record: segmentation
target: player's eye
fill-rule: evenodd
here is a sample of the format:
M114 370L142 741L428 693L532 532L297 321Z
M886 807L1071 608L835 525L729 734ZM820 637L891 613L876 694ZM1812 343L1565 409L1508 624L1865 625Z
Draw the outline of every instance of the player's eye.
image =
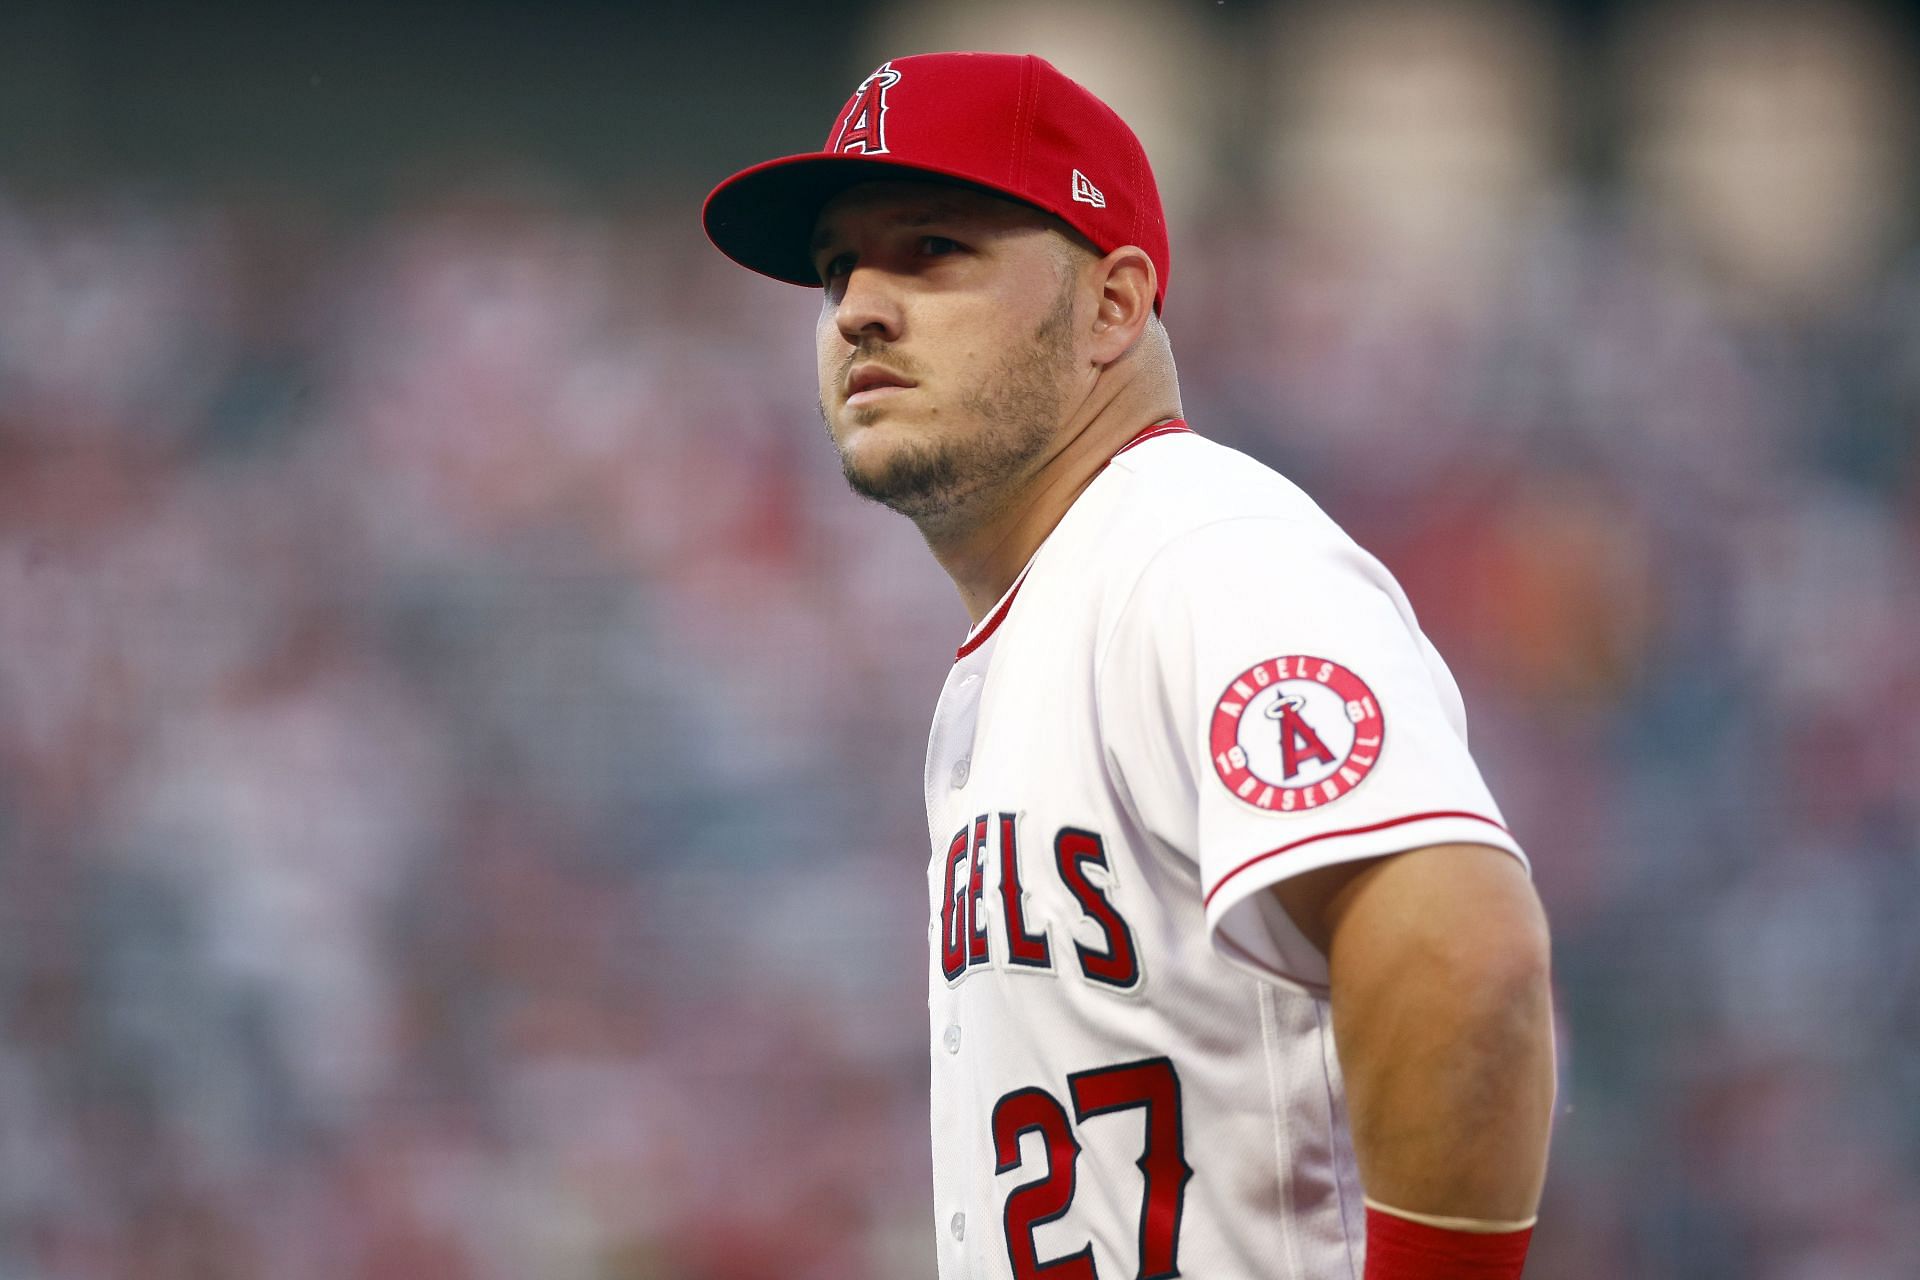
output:
M945 256L959 251L961 247L955 240L941 236L923 236L920 242L922 252L930 256Z
M853 267L855 259L853 253L841 253L827 260L820 268L820 273L823 283L829 283L850 273Z

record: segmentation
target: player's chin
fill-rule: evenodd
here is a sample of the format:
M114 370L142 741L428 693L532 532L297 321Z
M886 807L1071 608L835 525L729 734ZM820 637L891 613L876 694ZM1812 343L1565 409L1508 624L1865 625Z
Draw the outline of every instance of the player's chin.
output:
M958 479L953 458L945 451L911 439L885 439L884 434L869 430L856 433L841 443L842 471L850 487L860 495L917 518L943 512L951 503Z
M883 491L892 485L897 474L914 470L912 459L916 451L911 441L901 439L884 430L868 425L859 425L847 430L838 436L837 442L842 468L850 484L862 492Z
M850 408L843 406L837 411L831 433L844 462L866 471L880 471L894 465L899 458L922 451L925 447L913 422L905 416L885 408Z

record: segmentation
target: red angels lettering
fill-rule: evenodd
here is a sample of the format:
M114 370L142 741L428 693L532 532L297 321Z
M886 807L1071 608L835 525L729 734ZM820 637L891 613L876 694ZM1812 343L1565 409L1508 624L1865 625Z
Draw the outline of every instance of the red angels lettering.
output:
M1384 738L1384 715L1372 691L1356 673L1337 662L1311 655L1287 655L1253 665L1229 682L1218 701L1209 729L1209 754L1220 781L1238 800L1262 812L1285 814L1313 809L1339 800L1367 778L1377 763Z
M1092 982L1123 990L1137 989L1141 975L1132 931L1105 893L1088 879L1085 868L1088 863L1110 870L1103 842L1096 833L1066 826L1056 835L1055 848L1058 872L1086 916L1094 920L1105 936L1106 950L1094 950L1075 940L1075 948L1083 975Z
M902 75L887 62L881 65L859 85L853 98L843 112L841 124L829 149L836 152L875 155L886 154L888 150L885 138L885 117L888 110L887 90L900 81Z
M967 924L965 906L968 887L957 882L956 868L969 859L968 828L963 826L953 839L945 856L944 887L941 905L941 957L943 974L949 982L958 980L967 968Z
M1002 910L1008 941L1008 963L1017 966L1042 969L1052 968L1049 942L1045 931L1036 934L1030 931L1026 923L1025 896L1021 886L1016 836L1016 814L1003 812L999 815Z
M966 898L967 936L967 966L985 965L989 959L985 914L982 907L985 884L985 865L989 826L989 815L982 814L974 822L970 860L970 868Z
M1018 849L1016 812L980 815L954 833L943 860L938 911L940 967L949 984L958 985L974 970L998 967L1004 971L1019 968L1055 973L1047 921L1036 918L1022 881ZM1102 837L1092 832L1065 826L1056 836L1054 869L1080 909L1080 915L1098 927L1102 942L1092 947L1076 940L1075 949L1082 975L1090 981L1125 993L1138 989L1141 967L1133 931L1110 897L1110 884L1097 883L1085 870L1090 863L1113 875ZM991 862L998 857L999 915L1005 932L992 928L987 898L995 883Z

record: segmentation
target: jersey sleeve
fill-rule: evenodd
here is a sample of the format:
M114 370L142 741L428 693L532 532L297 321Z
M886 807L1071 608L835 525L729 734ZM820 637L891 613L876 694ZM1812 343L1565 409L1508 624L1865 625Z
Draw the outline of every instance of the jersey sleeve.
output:
M1279 517L1241 517L1212 523L1173 539L1149 562L1111 618L1096 673L1100 725L1110 775L1152 837L1195 860L1212 945L1223 958L1256 974L1318 993L1327 987L1327 959L1299 932L1268 888L1311 869L1439 844L1468 843L1499 847L1527 864L1469 754L1458 688L1387 571L1333 526Z

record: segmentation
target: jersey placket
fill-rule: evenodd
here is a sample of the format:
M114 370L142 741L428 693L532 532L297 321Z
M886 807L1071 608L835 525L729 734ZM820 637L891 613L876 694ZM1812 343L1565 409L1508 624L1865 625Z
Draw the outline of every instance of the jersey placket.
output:
M941 901L945 893L949 835L970 827L966 798L973 772L972 754L992 644L988 642L957 661L943 689L930 736L924 782L933 854L930 870L929 964L936 975L929 1004L932 1068L930 1084L937 1131L935 1205L940 1250L946 1257L942 1275L971 1277L992 1274L978 1263L981 1248L990 1248L993 1222L975 1200L971 1171L992 1167L985 1137L967 1126L940 1125L937 1118L970 1113L980 1075L967 1060L977 1049L966 1025L964 987L949 985L939 975L942 920Z

